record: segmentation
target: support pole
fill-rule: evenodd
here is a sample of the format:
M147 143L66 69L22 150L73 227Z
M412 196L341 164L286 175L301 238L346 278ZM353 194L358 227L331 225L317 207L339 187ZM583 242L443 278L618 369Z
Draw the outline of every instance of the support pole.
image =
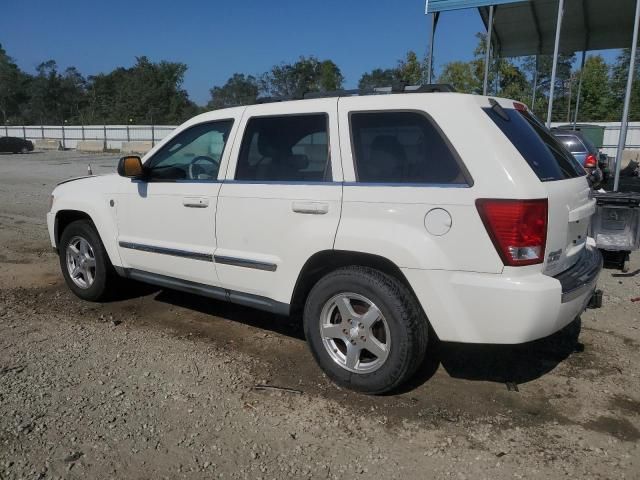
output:
M559 45L563 14L564 12L564 0L559 0L557 18L555 39L554 48L550 89L547 118L546 125L549 129L551 125L551 120L553 103L555 82L559 49Z
M576 128L580 102L582 84L583 80L585 61L585 52L583 49L581 60L580 75L577 93L575 109L574 115L573 126L573 130L577 129Z
M539 57L536 53L535 60L535 68L533 82L532 100L531 103L531 111L533 112L535 107L536 95L537 87L538 75L539 61Z
M618 191L620 171L623 152L626 142L626 138L628 126L628 117L631 93L635 67L635 62L639 23L640 13L640 0L636 0L636 8L634 22L634 27L631 51L631 55L626 89L623 112L621 123L620 133L616 155L614 186L614 191Z
M487 33L486 40L484 68L483 89L483 95L487 95L488 89L488 82L489 68L491 45L491 40L493 25L494 10L494 6L492 5L489 10L489 18L487 28Z
M427 73L427 83L430 84L432 83L433 69L433 58L434 46L435 32L437 24L439 17L439 12L431 13L430 41L429 48L429 53Z

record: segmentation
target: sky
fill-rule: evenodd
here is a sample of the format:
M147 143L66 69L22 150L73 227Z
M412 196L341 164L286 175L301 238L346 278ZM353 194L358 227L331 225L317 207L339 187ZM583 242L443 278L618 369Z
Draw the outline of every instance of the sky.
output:
M428 46L430 18L424 14L424 0L396 1L326 0L322 1L292 0L251 1L247 0L208 1L128 0L91 1L65 0L2 0L4 4L0 18L0 43L23 70L33 73L37 64L49 59L56 60L61 71L74 65L86 76L109 71L120 66L129 67L135 63L135 57L146 55L153 61L168 60L188 64L184 85L192 100L201 105L208 101L210 88L224 83L234 72L259 75L275 64L294 61L302 55L332 60L341 68L347 89L356 87L361 74L372 69L393 67L408 50L414 50L422 59ZM437 74L444 63L456 60L469 61L477 42L474 33L485 30L476 9L447 12L441 16L438 25L434 57Z

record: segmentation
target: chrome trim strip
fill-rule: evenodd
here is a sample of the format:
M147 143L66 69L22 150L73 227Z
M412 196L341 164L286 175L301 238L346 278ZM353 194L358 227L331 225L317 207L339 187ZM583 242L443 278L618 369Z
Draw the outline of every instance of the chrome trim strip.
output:
M220 287L198 283L172 277L156 274L134 269L122 269L119 273L123 276L165 288L173 289L232 303L258 309L280 315L289 315L290 311L290 304L279 302L270 298L227 289Z
M343 182L344 187L345 186L372 187L420 187L449 188L468 188L472 187L468 184L456 184L452 183L450 184L428 183L413 183L391 182L387 183L365 182Z
M333 181L290 181L268 180L241 180L229 179L224 181L221 183L227 184L231 184L264 185L302 185L325 186L338 186L343 184L343 182Z
M213 262L213 255L204 253L194 252L155 246L145 245L128 242L119 241L119 246L123 248L146 252L161 254L203 261Z
M242 267L256 269L266 271L276 271L278 265L270 263L232 257L222 256L218 255L214 255L214 261L217 263L227 265Z

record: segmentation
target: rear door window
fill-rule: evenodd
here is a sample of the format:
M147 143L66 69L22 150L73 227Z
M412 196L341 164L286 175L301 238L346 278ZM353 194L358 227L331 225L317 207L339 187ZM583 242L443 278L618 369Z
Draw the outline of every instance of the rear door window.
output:
M587 175L585 171L560 141L552 135L548 129L536 118L527 111L517 110L513 108L504 108L495 102L492 107L483 109L486 113L500 129L516 148L541 181L555 181Z
M357 182L376 183L470 185L470 180L457 155L438 127L424 113L401 111L389 111L385 112L353 112L350 116L351 133Z

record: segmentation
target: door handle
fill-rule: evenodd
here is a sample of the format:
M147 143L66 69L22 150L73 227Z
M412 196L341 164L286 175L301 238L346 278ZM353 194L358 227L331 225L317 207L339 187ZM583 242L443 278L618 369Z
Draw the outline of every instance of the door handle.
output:
M209 204L209 199L205 197L183 197L183 206L191 208L207 208Z
M329 204L324 202L292 202L292 211L296 213L307 214L318 214L320 215L328 213L329 209Z

